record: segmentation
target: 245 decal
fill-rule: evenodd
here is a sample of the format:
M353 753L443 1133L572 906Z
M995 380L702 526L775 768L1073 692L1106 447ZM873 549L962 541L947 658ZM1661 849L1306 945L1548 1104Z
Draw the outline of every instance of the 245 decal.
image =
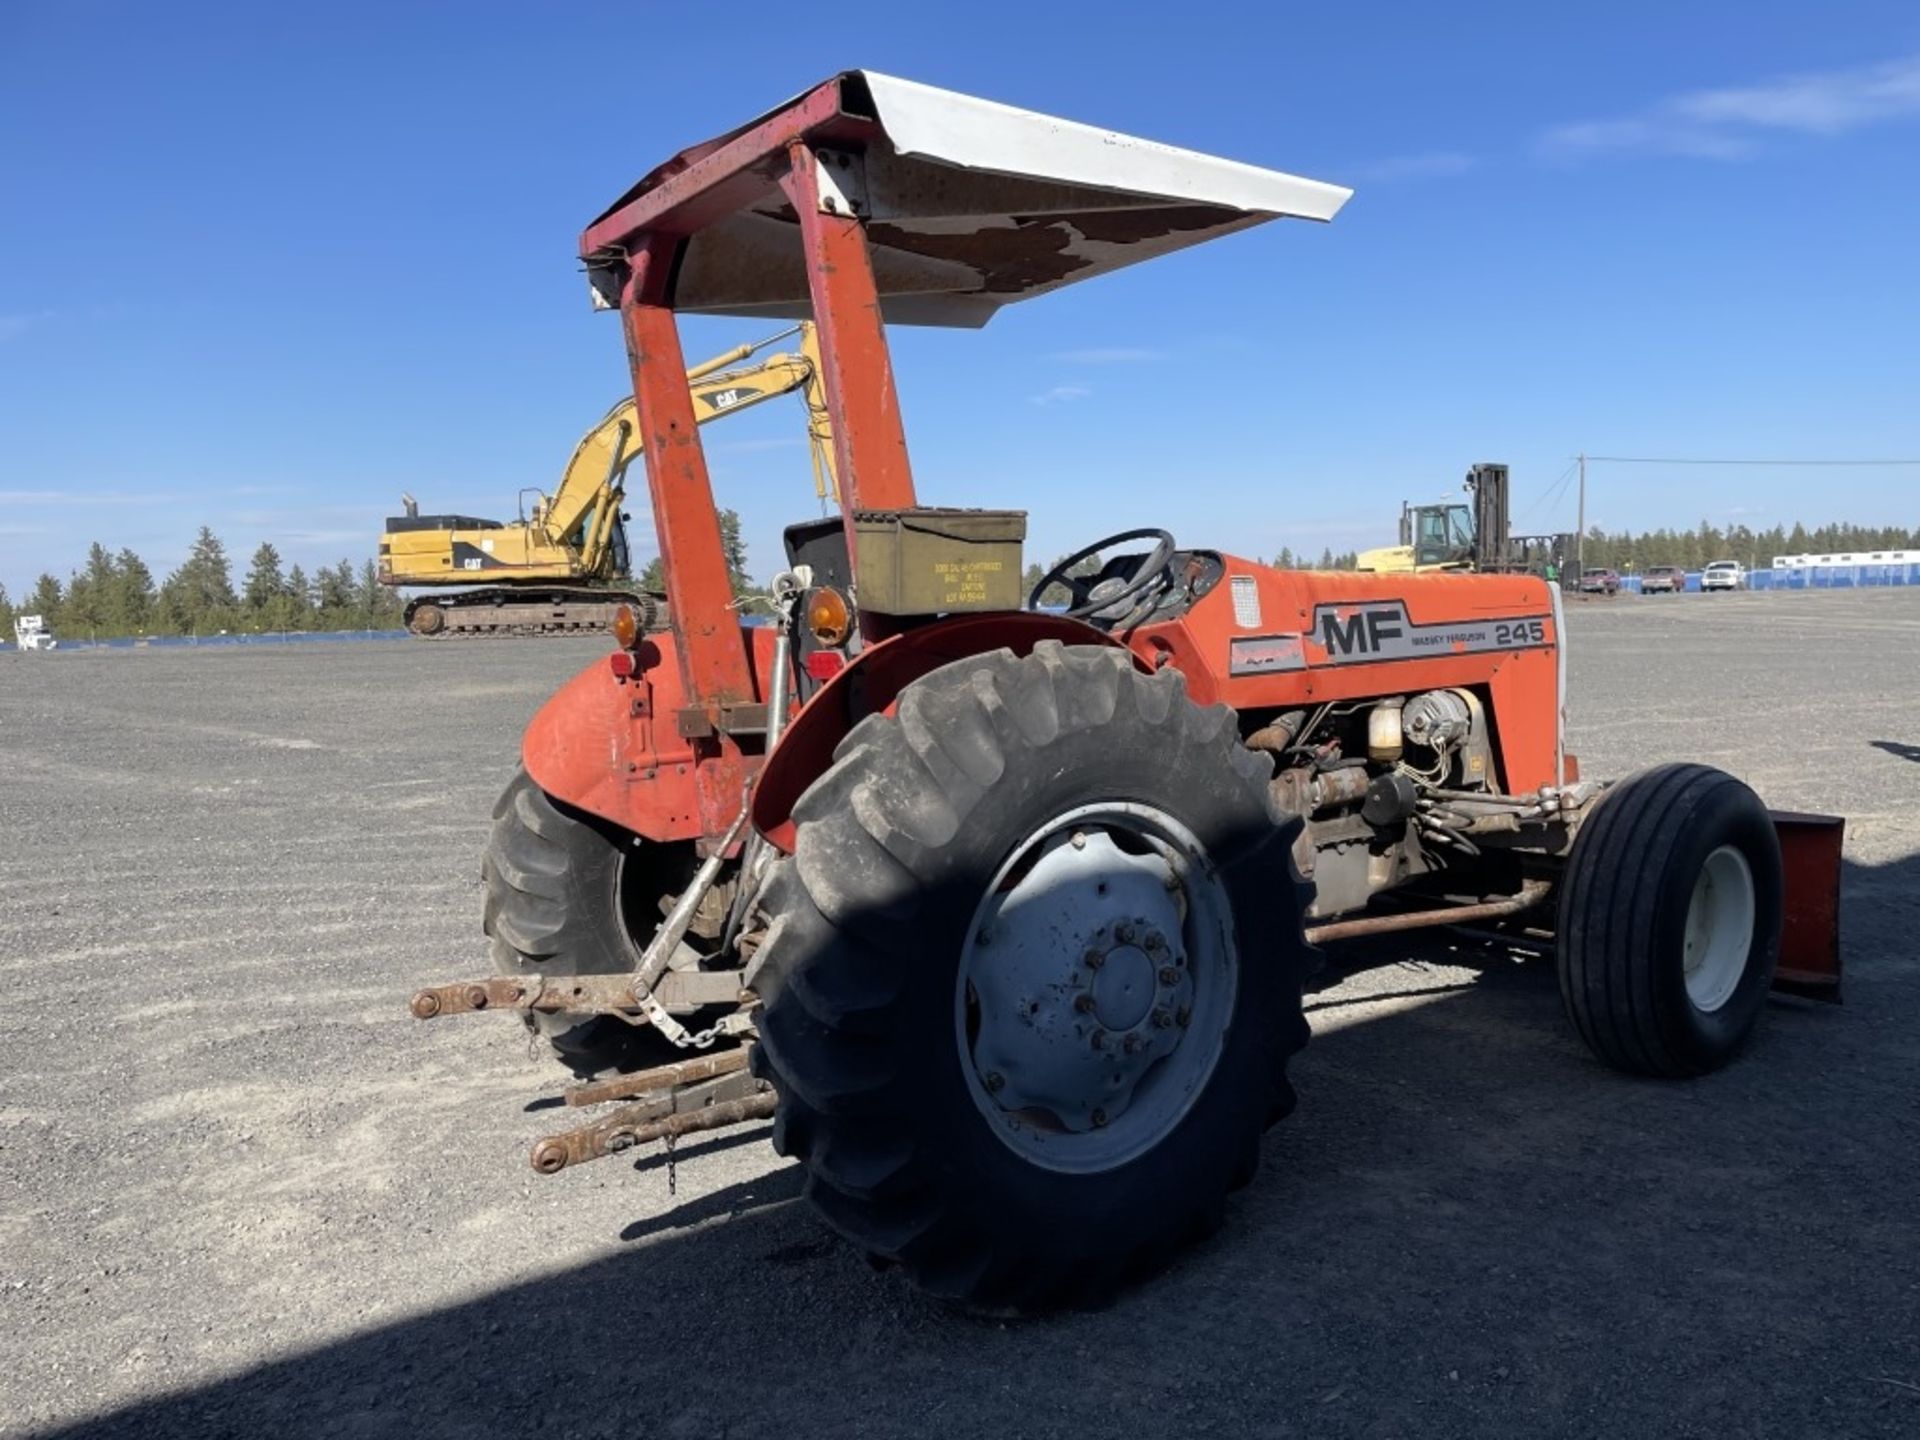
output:
M1496 645L1522 648L1546 644L1545 622L1541 619L1529 619L1512 622L1497 622L1494 627L1494 639Z

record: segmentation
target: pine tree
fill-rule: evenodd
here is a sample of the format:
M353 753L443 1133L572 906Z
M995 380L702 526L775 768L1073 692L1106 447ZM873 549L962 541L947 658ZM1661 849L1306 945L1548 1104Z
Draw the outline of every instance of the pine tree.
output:
M269 618L267 612L275 608L275 602L282 598L286 589L286 579L282 573L280 556L276 548L269 542L262 542L254 554L245 584L245 605L256 623Z
M91 637L114 634L112 608L118 581L118 571L113 557L100 543L95 542L90 546L86 570L71 577L63 617L68 626L76 632L84 631Z
M372 559L363 562L360 574L359 588L362 607L366 614L366 622L369 629L391 629L400 626L404 608L396 589L380 582L378 568Z
M202 526L185 562L170 578L163 590L163 602L173 622L185 632L208 633L230 628L237 622L239 602L232 585L231 566L222 543L208 527Z
M152 623L155 597L153 576L144 561L129 548L122 548L115 560L115 575L109 612L114 634L125 636L145 635Z
M352 562L344 557L336 567L323 567L316 573L315 586L320 625L327 630L353 627L357 588Z
M747 571L747 550L741 535L741 523L738 513L729 508L719 510L718 515L723 553L734 595L737 599L754 589Z
M1290 570L1296 568L1296 562L1290 547L1284 547L1273 563L1276 568Z
M0 640L4 640L13 634L13 623L17 613L11 603L4 585L0 583Z
M51 574L43 573L38 578L35 586L20 606L21 613L42 616L48 625L58 631L64 621L64 594L59 581Z

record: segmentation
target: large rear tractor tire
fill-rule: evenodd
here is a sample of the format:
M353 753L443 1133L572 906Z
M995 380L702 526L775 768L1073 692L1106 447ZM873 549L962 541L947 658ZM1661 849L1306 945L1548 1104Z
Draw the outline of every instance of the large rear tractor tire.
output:
M551 799L522 771L517 773L494 807L492 833L482 869L486 892L483 923L496 973L597 974L631 972L660 917L648 904L673 883L660 873L673 863L659 848L618 833ZM651 1027L635 1027L616 1017L531 1013L527 1023L548 1040L556 1056L578 1076L633 1071L686 1055Z
M775 1147L806 1164L808 1193L833 1226L874 1258L901 1263L924 1288L968 1303L1027 1307L1094 1302L1220 1223L1227 1193L1253 1176L1262 1132L1294 1104L1285 1066L1307 1038L1300 989L1311 963L1300 925L1306 896L1289 854L1297 826L1269 807L1269 761L1241 747L1231 711L1192 704L1177 671L1143 674L1124 650L1044 643L1024 659L1004 650L950 664L907 687L892 714L862 721L795 807L796 854L776 867L760 900L772 924L748 981L764 1001L754 1066L778 1091Z
M1660 766L1632 775L1609 791L1577 837L1569 861L1559 916L1558 969L1563 1000L1575 1028L1597 1056L1625 1072L1664 1077L1698 1076L1727 1064L1746 1041L1764 1004L1778 959L1783 913L1782 861L1776 832L1764 805L1747 785L1715 768L1689 763Z

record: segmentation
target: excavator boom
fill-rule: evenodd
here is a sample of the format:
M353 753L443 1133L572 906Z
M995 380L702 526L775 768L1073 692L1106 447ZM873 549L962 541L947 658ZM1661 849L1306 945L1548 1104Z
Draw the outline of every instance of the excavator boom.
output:
M551 496L533 490L533 502L516 521L502 522L457 515L420 516L409 496L406 515L389 518L379 546L379 578L394 587L464 587L456 593L417 597L406 608L408 627L420 635L537 633L604 630L619 602L640 597L618 584L629 579L630 566L621 515L625 473L640 452L636 408L630 396L615 405L578 442ZM696 418L702 424L796 391L804 398L816 493L824 504L838 498L830 430L813 325L806 321L767 339L737 347L687 371ZM743 365L767 346L794 334L801 338L797 354L779 353Z

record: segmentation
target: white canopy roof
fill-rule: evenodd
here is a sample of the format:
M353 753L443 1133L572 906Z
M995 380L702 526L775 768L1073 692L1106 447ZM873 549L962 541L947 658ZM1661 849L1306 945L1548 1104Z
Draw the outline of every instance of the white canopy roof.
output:
M1330 221L1352 193L1346 188L1093 127L869 71L850 71L827 83L839 86L839 119L812 143L837 152L825 172L853 211L863 217L886 318L894 322L965 326L983 325L1000 306L1279 217ZM674 304L683 311L761 316L804 316L808 309L806 277L792 208L771 180L757 199L691 235L674 287ZM730 140L807 101L818 89L653 173L620 202L633 201Z

